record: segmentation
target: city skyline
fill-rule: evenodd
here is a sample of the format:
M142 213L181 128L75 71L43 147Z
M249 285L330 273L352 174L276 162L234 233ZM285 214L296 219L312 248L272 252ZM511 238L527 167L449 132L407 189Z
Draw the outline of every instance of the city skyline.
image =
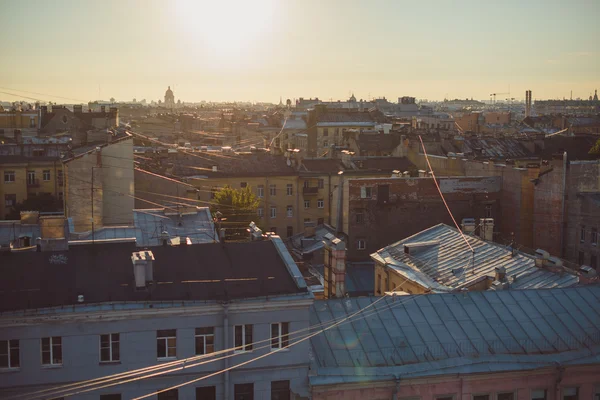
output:
M121 101L162 99L167 86L171 85L177 99L190 102L209 101L261 101L277 103L279 98L318 97L323 100L348 98L352 92L359 99L385 97L392 101L404 95L433 100L464 98L489 100L489 93L507 93L498 96L498 100L510 97L523 100L525 90L532 90L534 99L561 98L587 98L600 88L600 51L595 39L600 36L600 29L593 19L600 13L600 3L582 0L571 3L532 1L525 4L510 2L495 4L465 1L458 4L434 3L330 1L325 4L315 2L260 0L252 3L238 2L228 8L220 3L184 1L169 3L128 1L124 2L83 3L60 1L28 7L18 3L0 3L0 23L7 32L22 33L22 40L1 41L0 50L11 62L0 65L1 86L4 92L20 93L17 97L0 93L0 99L7 101L38 97L22 91L48 94L41 100L62 102L61 97L81 102L113 98Z

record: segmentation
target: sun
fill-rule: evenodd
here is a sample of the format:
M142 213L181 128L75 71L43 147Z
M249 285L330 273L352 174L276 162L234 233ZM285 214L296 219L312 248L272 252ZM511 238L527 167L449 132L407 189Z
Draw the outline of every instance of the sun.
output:
M221 56L235 52L246 52L256 47L258 43L272 31L274 24L274 12L277 5L277 0L178 0L173 3L176 8L177 22L184 35L190 39L192 43L200 44L205 48Z

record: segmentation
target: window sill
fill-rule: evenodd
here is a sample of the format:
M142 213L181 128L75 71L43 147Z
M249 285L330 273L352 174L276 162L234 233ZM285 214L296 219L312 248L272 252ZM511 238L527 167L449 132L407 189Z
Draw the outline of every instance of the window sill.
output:
M235 349L234 354L238 354L251 353L254 351L252 350L236 350Z
M18 372L20 371L20 367L10 367L8 368L0 368L0 373L11 373Z
M101 361L100 360L99 365L119 365L121 364L120 360L118 361Z
M63 364L43 364L42 367L44 369L53 369L62 368L63 366Z
M177 357L158 357L157 360L159 362L164 362L177 360Z
M291 350L287 347L285 348L271 348L270 351L273 352L288 352Z

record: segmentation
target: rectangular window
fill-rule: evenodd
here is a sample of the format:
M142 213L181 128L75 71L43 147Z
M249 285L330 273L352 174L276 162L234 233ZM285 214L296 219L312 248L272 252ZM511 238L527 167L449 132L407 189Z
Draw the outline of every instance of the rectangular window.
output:
M234 400L254 400L254 390L253 383L248 383L246 384L235 384L234 387Z
M531 400L547 400L547 390L545 389L537 389L531 391Z
M242 188L246 188L247 186L247 182L240 182L240 187Z
M176 336L176 329L170 329L166 330L157 330L157 359L176 358L176 345L177 341Z
M283 380L281 381L271 381L271 400L290 400L290 380Z
M598 268L597 267L597 256L593 254L592 253L590 260L590 267L592 267L594 269Z
M473 395L473 396L472 400L490 400L490 394L480 394L476 395Z
M497 396L497 400L515 400L515 393L513 392L508 392L506 393L498 393Z
M363 186L362 188L361 186L361 198L371 198L372 192L372 188L367 186Z
M196 400L216 400L216 386L208 386L204 387L197 387L196 390Z
M317 225L321 225L324 224L324 218L318 218L317 221Z
M36 126L36 122L34 118L31 118L30 121L30 128L35 128Z
M50 181L51 177L50 179L50 170L44 170L43 173L43 180L46 181Z
M214 327L204 327L202 328L195 328L195 354L198 355L208 354L214 352Z
M262 218L264 213L264 209L262 207L258 207L257 210L257 214L259 218Z
M287 237L289 237L293 236L293 227L291 226L287 226L287 233L286 231Z
M357 240L357 249L360 250L365 250L366 248L366 241L364 239L361 239Z
M287 184L286 187L286 195L288 196L292 196L293 194L293 185L291 184Z
M562 399L565 400L578 400L579 398L578 393L579 391L577 387L569 387L561 389L563 390L563 394Z
M329 143L328 140L324 140L323 143L323 147L329 147Z
M30 185L35 184L35 171L27 171L27 184Z
M597 228L592 228L591 231L591 238L590 240L592 245L595 246L597 245L598 233L598 232Z
M275 196L276 194L276 184L271 184L270 187L270 194L271 196Z
M62 170L58 170L57 173L57 181L59 186L63 186L63 172Z
M364 222L364 214L362 213L356 213L355 215L355 219L357 224L363 224Z
M178 400L178 389L171 389L161 393L158 393L157 398L159 400Z
M318 187L319 189L323 189L324 187L324 179L319 179L318 182Z
M15 182L15 171L5 171L4 174L4 183L10 183Z
M47 337L41 339L42 365L62 365L62 337Z
M492 218L492 205L486 205L485 208L485 218Z
M581 251L579 251L578 254L578 264L580 265L584 265L585 257L585 253Z
M100 400L121 400L122 398L121 394L107 394L103 395L100 395Z
M14 339L12 340L0 340L0 369L5 368L20 368L20 363L19 340Z
M328 133L328 128L324 128L323 131L323 136L328 136L329 132Z
M275 206L271 206L270 209L270 217L272 218L276 218L277 214L277 208Z
M455 400L455 396L453 395L442 395L444 396L439 396L435 397L435 400Z
M585 240L585 226L582 226L580 230L580 242L582 242L582 244Z
M317 207L321 209L324 208L324 200L322 199L318 199L317 202Z
M288 337L289 329L289 322L283 322L279 323L271 323L271 349L279 349L286 348L289 344L289 335Z
M304 207L305 209L309 209L310 207L310 200L304 200Z
M264 196L264 185L258 185L257 190L257 197L259 198L263 198Z
M12 207L16 205L16 194L5 194L5 207Z
M377 293L380 294L381 294L381 289L382 279L381 274L378 274L377 285Z
M287 217L293 217L293 207L290 205L289 204L286 208L286 213Z
M253 348L253 341L252 337L253 325L248 324L244 325L238 325L234 326L234 347L237 349L234 351L240 352L251 351Z
M115 362L120 361L120 337L118 333L111 334L100 335L100 362Z

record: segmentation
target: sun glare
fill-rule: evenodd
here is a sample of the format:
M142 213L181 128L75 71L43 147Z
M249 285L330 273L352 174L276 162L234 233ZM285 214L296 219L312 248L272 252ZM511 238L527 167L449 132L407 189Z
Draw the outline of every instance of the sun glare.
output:
M174 3L177 8L177 13L184 35L188 36L192 42L204 47L220 57L250 51L257 48L260 41L272 31L274 10L277 4L277 0L255 0L251 1L239 0L222 0L210 1L180 0Z

